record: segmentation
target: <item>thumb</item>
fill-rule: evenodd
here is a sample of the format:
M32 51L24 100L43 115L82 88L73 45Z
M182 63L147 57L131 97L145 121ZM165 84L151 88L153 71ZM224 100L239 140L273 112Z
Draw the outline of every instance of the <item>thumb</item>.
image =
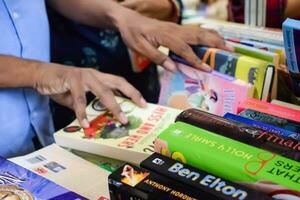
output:
M138 2L135 0L126 0L122 2L119 4L130 9L134 9L133 10L137 7Z

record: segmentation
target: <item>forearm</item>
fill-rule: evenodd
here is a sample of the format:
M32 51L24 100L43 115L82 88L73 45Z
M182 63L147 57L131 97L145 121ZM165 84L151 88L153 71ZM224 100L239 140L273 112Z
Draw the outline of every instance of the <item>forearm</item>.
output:
M57 11L61 14L70 19L78 22L84 24L96 27L107 28L115 30L118 30L118 20L125 17L127 12L134 12L126 8L111 0L52 0L47 0L48 4Z
M298 0L288 0L287 3L287 5L285 11L285 16L287 17L291 17L291 18L295 17L299 17L300 15L299 11L300 9L300 1Z
M41 62L22 59L15 57L10 56L0 55L0 88L8 88L29 87L34 87L34 84L37 70L42 64Z

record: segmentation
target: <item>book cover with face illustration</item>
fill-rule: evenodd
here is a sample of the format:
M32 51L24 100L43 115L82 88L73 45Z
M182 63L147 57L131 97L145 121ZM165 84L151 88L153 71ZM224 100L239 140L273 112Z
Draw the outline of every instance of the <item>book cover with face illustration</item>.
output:
M140 108L127 99L117 97L116 99L124 113L127 115L129 122L127 125L120 124L115 118L98 100L95 100L86 108L88 120L90 121L90 127L86 129L81 128L77 120L75 121L65 128L55 133L55 141L61 146L70 148L86 152L113 158L129 162L138 163L141 161L154 151L154 147L153 142L157 135L172 123L174 122L176 117L181 111L174 109L152 104L148 104L147 108Z
M179 109L196 108L217 115L222 116L226 113L237 113L238 104L254 94L252 85L225 75L220 74L217 72L208 73L201 71L180 63L176 63L177 67L177 73L165 72L162 83L162 86L159 103L165 105Z
M60 186L28 170L9 161L5 159L0 157L0 200L29 200L40 199L73 200L84 200L87 199L83 197Z

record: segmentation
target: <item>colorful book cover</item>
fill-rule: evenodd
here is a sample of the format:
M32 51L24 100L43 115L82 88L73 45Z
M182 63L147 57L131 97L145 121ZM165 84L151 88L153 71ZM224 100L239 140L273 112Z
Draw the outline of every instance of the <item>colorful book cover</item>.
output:
M294 91L297 96L300 96L300 27L300 20L288 19L283 23L283 28L284 40L287 58L287 64L292 77L293 83L293 87Z
M298 122L291 120L286 119L268 114L253 110L249 109L247 109L238 114L244 117L250 119L263 122L267 124L273 125L280 128L293 132L300 134L300 122Z
M205 193L183 184L172 180L162 176L154 172L128 164L125 164L116 171L109 176L109 180L110 200L118 200L122 199L127 200L154 200L158 199L169 200L198 200L202 199L215 200L211 198L206 198L208 197Z
M228 76L219 73L215 71L211 73L207 73L193 68L181 63L177 62L177 72L173 73L165 71L163 76L162 85L159 102L159 104L181 109L195 108L203 110L207 112L223 116L226 112L232 113L237 113L237 108L238 104L254 94L252 85Z
M260 101L255 99L250 99L250 98L240 104L239 106L238 113L239 113L246 109L250 109L254 110L268 114L280 117L291 120L295 121L300 122L300 111L282 106L274 104L269 103L264 101Z
M232 200L236 199L241 200L253 200L272 199L264 194L247 188L243 186L224 179L220 177L216 176L205 171L199 170L193 167L179 162L169 158L156 153L154 153L140 164L141 167L154 172L171 179L192 187L207 194L211 199L228 200Z
M295 199L300 197L300 187L299 162L291 160L268 151L263 150L216 134L181 122L176 122L160 134L155 142L155 150L156 152L192 166L204 171L214 174L223 178L246 186L268 194L271 196L277 195L281 195L282 199Z
M194 46L193 48L194 52L198 55L201 60L209 65L215 70L223 74L227 74L228 75L252 84L254 87L254 93L253 97L259 99L263 99L267 97L269 93L272 86L272 83L274 71L274 67L269 62L259 59L247 56L229 52L217 49L204 47L200 46Z
M247 125L256 127L271 133L277 134L281 136L292 138L297 139L295 140L300 140L299 134L277 127L273 125L267 124L263 122L258 121L247 118L238 115L230 114L232 113L228 113L224 115L224 118L230 119L236 121L247 124Z
M214 115L195 109L189 109L182 112L176 119L176 121L180 121L221 135L256 147L270 151L291 159L295 160L300 161L300 141L285 137L269 132L262 130L251 125L253 124L247 125L246 123L242 123L236 120L232 120L231 118L221 117ZM232 114L225 114L232 116L237 116Z
M116 99L124 113L127 115L129 122L127 125L120 124L113 116L98 100L95 100L86 108L88 120L90 121L90 127L87 129L82 129L76 120L67 127L54 134L55 140L58 145L85 152L95 154L129 162L136 164L140 163L145 158L154 151L153 141L160 132L166 128L169 124L173 123L180 110L152 104L148 104L147 108L140 108L128 100L120 97L117 97Z
M9 159L10 161L39 175L63 187L87 198L88 199L95 199L104 200L109 197L109 192L107 182L108 177L110 173L83 159L73 154L67 150L62 148L55 144L53 144L39 150L24 156Z
M32 200L36 199L69 200L83 200L87 199L83 197L60 186L28 170L5 159L0 157L0 199L6 200L11 199Z

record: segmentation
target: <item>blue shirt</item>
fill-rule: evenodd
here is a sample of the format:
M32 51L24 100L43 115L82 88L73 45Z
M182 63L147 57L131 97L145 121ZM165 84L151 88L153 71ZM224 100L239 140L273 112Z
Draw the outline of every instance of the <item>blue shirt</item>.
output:
M32 139L36 134L42 145L47 145L53 142L53 125L50 113L49 104L49 98L39 95L35 90L28 88L18 88L14 89L0 89L0 156L9 157L25 154L34 150ZM49 44L49 33L48 20L46 12L45 3L43 0L0 0L0 54L15 56L21 58L31 59L48 62L50 49Z

